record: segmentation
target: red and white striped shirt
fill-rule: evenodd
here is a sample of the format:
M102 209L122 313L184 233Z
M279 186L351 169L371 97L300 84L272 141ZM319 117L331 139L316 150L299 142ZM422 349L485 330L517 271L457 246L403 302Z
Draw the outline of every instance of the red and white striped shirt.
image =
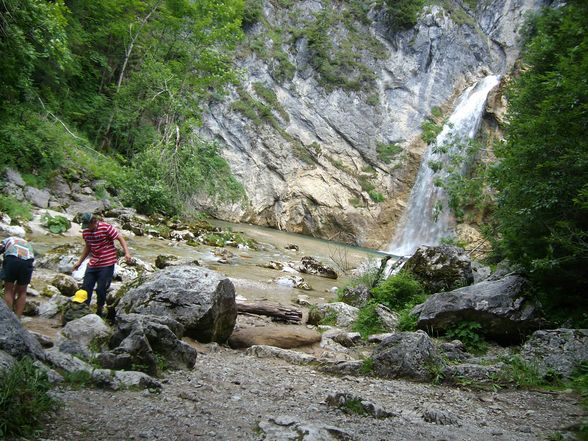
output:
M113 241L119 237L118 231L110 224L103 222L98 222L96 230L92 231L85 229L82 232L83 239L90 248L90 260L87 267L93 268L104 267L114 265L117 261L117 252Z

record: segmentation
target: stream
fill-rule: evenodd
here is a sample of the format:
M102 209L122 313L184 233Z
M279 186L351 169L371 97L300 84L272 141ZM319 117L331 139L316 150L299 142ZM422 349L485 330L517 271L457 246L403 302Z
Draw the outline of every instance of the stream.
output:
M218 256L214 254L215 247L204 245L194 247L182 242L133 235L127 231L123 231L132 255L152 265L158 255L174 255L182 259L196 259L201 265L226 275L234 283L237 295L248 300L264 300L285 304L294 303L299 295L307 295L312 303L335 300L334 288L344 286L353 276L353 270L366 264L379 265L380 259L386 255L380 251L352 246L311 237L248 224L238 224L213 220L210 223L223 229L241 233L258 243L258 249L224 247L235 256L229 258L227 263L220 263ZM283 263L290 262L295 269L303 256L312 256L324 264L333 268L340 277L336 280L305 274L288 272L259 266L274 261ZM41 255L56 246L68 243L77 243L82 247L83 243L78 224L72 224L72 228L64 235L43 234L44 230L34 228L30 240L37 254ZM275 279L295 275L302 277L310 286L312 290L304 290L280 284ZM291 244L297 245L298 250L285 248ZM121 246L116 242L117 249Z

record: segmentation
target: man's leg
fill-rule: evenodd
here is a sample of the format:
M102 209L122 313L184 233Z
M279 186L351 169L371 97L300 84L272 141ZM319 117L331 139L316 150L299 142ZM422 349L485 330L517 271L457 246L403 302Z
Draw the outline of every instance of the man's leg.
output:
M11 282L5 282L4 287L4 298L6 303L12 312L15 298L15 284Z
M113 276L114 270L114 265L102 268L98 274L97 284L96 288L97 298L97 314L101 316L103 312L103 308L106 302L106 296L107 290L110 285Z
M15 303L15 312L18 317L22 317L26 303L26 299L27 285L16 285L15 291L17 296Z
M99 269L87 268L84 277L82 285L82 289L86 291L89 294L85 303L88 305L90 305L94 288L96 284L98 277L99 273Z

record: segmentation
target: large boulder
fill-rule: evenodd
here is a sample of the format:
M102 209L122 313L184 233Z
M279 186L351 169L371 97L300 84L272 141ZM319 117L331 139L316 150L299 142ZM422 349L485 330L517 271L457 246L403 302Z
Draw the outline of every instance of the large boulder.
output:
M233 331L237 315L237 308L235 300L235 289L233 284L229 279L214 271L196 266L176 266L166 268L152 275L141 285L128 291L116 307L117 314L128 314L133 313L160 316L172 318L184 326L185 335L204 343L214 341L221 343L225 342Z
M539 304L524 294L528 283L523 277L516 275L510 275L499 280L489 280L448 292L437 293L428 298L426 302L417 306L410 312L414 315L418 315L417 327L421 329L433 329L437 332L443 332L460 322L469 321L480 323L482 332L488 337L500 342L509 343L519 342L526 335L538 329L543 323L540 316Z
M25 329L24 329L16 315L11 311L3 300L0 300L0 350L17 359L27 356L43 361L46 357L43 349L37 339Z
M334 269L328 266L323 264L317 260L310 256L306 256L301 258L301 263L298 269L302 273L311 274L326 278L337 279L338 276Z
M372 355L374 373L380 377L389 378L407 378L422 381L428 381L433 379L436 368L444 366L442 359L439 356L431 338L423 331L416 332L403 332L391 335L376 347Z
M433 293L451 290L472 284L474 280L471 261L462 249L452 246L422 246L417 249L413 256L409 258L403 266L403 270L409 272L418 280L422 283L426 291Z
M588 329L556 329L552 330L542 330L534 332L523 346L521 352L521 356L528 362L536 366L542 375L546 375L551 371L564 378L569 378L580 364L588 361Z
M130 369L134 366L142 366L145 371L151 375L157 375L161 373L161 358L165 359L165 364L175 369L192 368L196 360L197 350L181 340L184 328L180 323L168 317L161 317L148 315L130 314L126 315L122 314L116 317L116 331L110 340L110 350L102 352L96 357L102 367L113 369Z

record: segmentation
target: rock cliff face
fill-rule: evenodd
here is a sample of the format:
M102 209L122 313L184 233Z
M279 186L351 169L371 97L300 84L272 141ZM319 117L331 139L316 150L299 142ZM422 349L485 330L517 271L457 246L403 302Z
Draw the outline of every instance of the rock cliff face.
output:
M458 0L447 1L423 9L414 28L400 32L390 27L384 10L374 7L360 15L353 1L299 1L282 8L283 1L265 0L262 18L247 29L247 41L241 51L242 82L229 96L210 105L201 133L210 138L218 140L234 174L245 188L248 198L247 206L213 204L208 200L195 198L194 205L209 208L216 205L216 216L230 220L248 222L376 248L385 246L392 236L397 221L403 210L426 145L421 138L422 124L449 114L456 99L465 88L488 74L503 74L509 71L518 55L517 35L526 13L545 4L544 0L480 0L475 11Z

